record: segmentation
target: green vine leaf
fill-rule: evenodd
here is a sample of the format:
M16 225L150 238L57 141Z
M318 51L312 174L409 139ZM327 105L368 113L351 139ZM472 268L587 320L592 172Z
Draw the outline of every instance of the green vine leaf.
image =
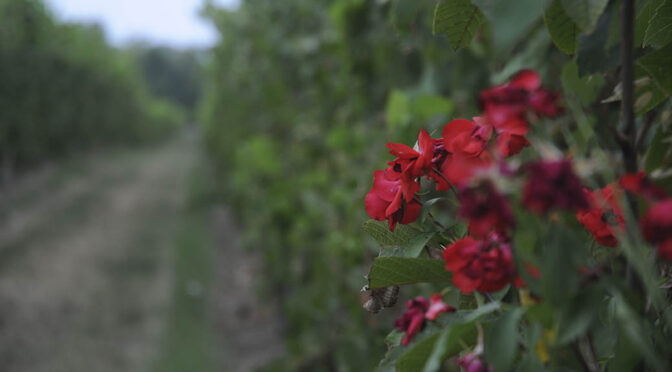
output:
M455 50L468 46L478 31L480 26L484 22L484 17L479 8L473 5L470 0L446 0L441 2L437 3L434 13L433 28L433 34L445 33L447 36L452 48Z
M578 40L579 30L576 24L567 14L564 9L560 0L554 0L548 9L544 14L544 20L546 27L550 34L553 42L561 51L569 55L573 55L576 51L578 47Z

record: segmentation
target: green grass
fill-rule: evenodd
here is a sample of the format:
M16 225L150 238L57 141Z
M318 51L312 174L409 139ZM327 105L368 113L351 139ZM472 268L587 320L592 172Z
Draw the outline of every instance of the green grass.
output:
M203 169L195 171L192 179L190 204L185 211L182 223L175 240L174 265L174 285L171 302L169 306L167 324L163 337L159 357L154 368L154 372L207 372L219 370L217 356L219 341L214 325L212 306L210 300L212 288L215 257L215 248L209 228L208 209L201 204L192 202L203 193Z

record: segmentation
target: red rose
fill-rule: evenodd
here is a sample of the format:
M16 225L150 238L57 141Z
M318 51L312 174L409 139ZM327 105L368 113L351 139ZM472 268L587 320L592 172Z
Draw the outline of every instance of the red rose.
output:
M443 302L441 293L437 293L430 297L430 304L425 314L425 318L429 320L435 320L437 316L441 313L446 312L453 312L457 310L449 305Z
M471 121L463 119L456 119L447 124L444 128L442 133L444 145L447 154L441 166L441 172L448 182L460 186L468 182L478 169L489 166L491 162L491 158L488 148L488 142L492 134L492 129L488 126L481 126Z
M443 255L446 271L453 271L453 284L464 293L470 293L476 290L483 292L493 292L502 289L515 278L515 269L512 259L510 245L502 240L498 234L490 234L486 239L477 240L472 237L467 237L459 240L449 246L444 250Z
M540 162L528 164L527 169L530 177L524 189L523 202L522 202L525 207L540 214L545 214L552 208L558 208L571 210L586 209L590 207L587 197L583 192L583 186L580 180L575 174L572 169L571 163L567 160Z
M415 221L419 215L420 209L420 204L412 199L410 201L405 199L405 195L413 195L419 190L419 185L414 182L410 183L405 183L400 180L393 181L386 179L384 171L379 170L374 172L374 178L373 187L366 196L365 201L365 209L371 218L380 221L388 220L389 230L393 231L397 223L407 224Z
M418 333L424 327L425 317L425 313L429 307L428 301L422 297L416 297L415 299L409 300L406 303L407 310L402 315L402 316L395 321L395 325L401 332L405 332L405 336L402 340L402 345L406 346L407 344L411 342L417 332Z
M534 111L537 115L544 116L554 116L560 113L562 110L558 103L559 97L557 94L541 88L541 81L537 73L531 70L522 70L507 83L495 86L481 92L479 96L479 102L487 118L496 127L515 117L522 118L528 110Z
M479 185L461 190L459 196L460 207L458 213L462 217L469 221L469 234L476 236L484 236L493 230L503 234L505 234L514 223L514 218L511 210L504 196L498 192L490 181L485 181Z
M637 173L629 173L624 175L620 178L619 183L624 189L631 193L645 197L652 200L657 200L665 198L668 194L664 190L656 185L647 178L644 171L640 171Z
M659 256L669 261L672 261L672 197L658 202L651 207L641 221L641 228L643 236L649 243L657 245Z
M616 185L610 184L604 188L593 191L584 188L584 193L589 201L591 208L580 210L576 213L576 218L590 233L599 245L614 247L618 245L618 241L613 231L613 228L625 229L625 221L622 214L622 208L617 203L617 198L614 196Z
M531 70L522 70L512 78L510 82L492 87L481 92L479 96L479 102L484 112L483 120L493 126L498 135L497 140L497 148L500 154L506 157L517 154L525 147L531 145L525 137L529 129L526 113L531 110L540 116L555 116L562 111L558 103L559 95L541 88L541 80L537 73Z
M431 171L432 167L432 161L434 157L434 141L430 136L428 132L421 128L418 140L418 151L404 144L396 143L388 143L387 146L390 150L389 153L398 158L390 164L395 170L402 174L406 174L409 178L414 179L425 175Z

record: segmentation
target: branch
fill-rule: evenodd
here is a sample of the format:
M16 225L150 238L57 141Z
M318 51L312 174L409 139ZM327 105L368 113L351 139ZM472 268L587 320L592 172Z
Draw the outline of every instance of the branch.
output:
M635 123L633 106L634 100L634 57L633 53L634 35L634 0L622 0L621 5L621 78L622 90L620 134L621 141L620 142L624 160L625 170L632 173L637 172L637 154L635 148L636 135L635 130Z

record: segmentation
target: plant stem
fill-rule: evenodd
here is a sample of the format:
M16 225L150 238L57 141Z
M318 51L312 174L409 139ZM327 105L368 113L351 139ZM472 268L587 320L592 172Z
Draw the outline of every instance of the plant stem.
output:
M624 164L627 172L637 172L637 155L635 147L635 124L633 107L634 97L634 57L633 53L634 25L634 0L622 0L621 5L621 73L622 87L621 118L620 129L623 139L621 146L624 158Z

